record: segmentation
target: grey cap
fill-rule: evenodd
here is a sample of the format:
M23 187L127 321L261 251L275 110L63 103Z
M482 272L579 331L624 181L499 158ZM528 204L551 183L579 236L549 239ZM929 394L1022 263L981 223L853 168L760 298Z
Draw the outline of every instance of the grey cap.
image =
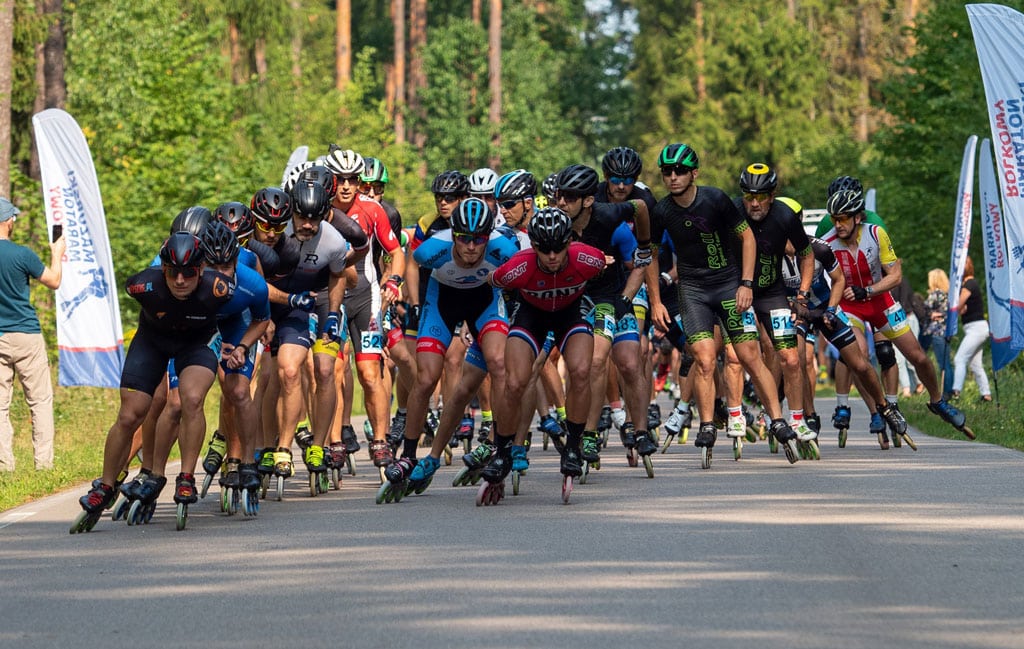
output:
M0 197L0 223L7 221L20 213L20 210L13 205L8 199Z

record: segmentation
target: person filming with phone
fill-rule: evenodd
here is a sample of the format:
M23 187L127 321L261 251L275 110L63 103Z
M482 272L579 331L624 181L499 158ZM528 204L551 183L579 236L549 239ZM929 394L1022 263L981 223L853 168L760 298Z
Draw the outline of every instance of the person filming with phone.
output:
M30 279L36 279L49 289L58 289L62 276L62 259L66 250L66 243L60 231L55 231L50 247L50 264L45 266L36 253L28 248L14 243L11 238L20 210L7 199L0 197L0 472L13 472L15 465L13 446L13 428L9 417L15 373L19 376L31 414L35 470L53 469L54 440L53 391L47 353L37 314L29 298Z

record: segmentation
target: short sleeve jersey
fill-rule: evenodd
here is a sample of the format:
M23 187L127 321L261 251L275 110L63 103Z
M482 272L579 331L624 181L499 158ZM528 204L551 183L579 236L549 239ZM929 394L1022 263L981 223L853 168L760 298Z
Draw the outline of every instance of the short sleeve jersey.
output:
M185 333L212 331L216 327L217 313L233 297L235 285L230 278L209 268L204 271L197 287L186 299L180 300L173 296L168 287L161 267L152 266L128 278L126 292L141 305L140 319L158 331L170 335Z
M523 250L514 255L494 272L492 282L496 287L517 290L522 300L542 310L552 312L561 310L573 304L585 291L587 282L601 272L605 266L604 254L600 250L579 242L572 242L569 247L566 266L553 273L546 272L538 265L536 253L533 249Z
M30 249L7 240L0 240L0 334L9 332L28 333L41 333L40 325L35 311L30 302L30 291L29 282L30 278L39 278L46 268L37 255Z
M277 288L290 293L306 291L320 291L328 288L330 274L340 274L345 268L348 243L336 229L322 222L317 234L307 241L295 240L299 247L295 269L288 276L272 282ZM289 223L284 236L293 238L293 224Z
M631 203L603 203L595 202L592 207L590 220L581 233L573 235L576 240L598 249L606 255L615 258L615 263L608 266L603 273L590 281L587 288L587 294L596 302L616 297L625 285L627 271L624 265L631 260L636 241L627 225L635 213L635 206Z
M753 220L748 215L742 198L737 198L734 202L737 208L744 216L755 237L757 254L755 265L754 284L755 295L780 287L783 280L781 262L785 254L786 243L791 241L798 255L810 253L810 242L800 220L800 216L791 204L779 199L773 201L767 215L760 221Z
M866 287L880 281L883 276L882 267L890 265L898 260L886 231L880 226L862 223L857 228L854 247L852 247L839 237L834 227L823 237L832 249L843 271L848 286Z
M491 233L486 249L479 263L471 268L462 267L455 262L452 253L453 244L451 236L453 232L449 229L438 233L422 243L413 254L421 269L429 269L431 273L430 278L440 284L456 288L474 288L485 284L489 275L499 266L510 258L517 250L516 244L502 233L495 231Z
M719 188L708 186L697 186L697 193L692 203L687 207L679 206L671 196L666 196L656 205L652 215L652 241L660 241L663 233L667 232L676 250L678 276L681 283L701 284L710 282L717 285L729 281L738 281L740 271L733 241L736 236L748 228L747 223L730 198Z

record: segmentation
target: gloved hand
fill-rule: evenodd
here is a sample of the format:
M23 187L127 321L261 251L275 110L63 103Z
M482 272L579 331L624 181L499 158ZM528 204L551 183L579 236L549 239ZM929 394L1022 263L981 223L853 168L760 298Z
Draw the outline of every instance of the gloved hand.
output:
M840 322L835 305L831 306L826 309L822 315L822 324L831 331L837 329L840 324Z
M405 322L405 328L409 330L417 330L419 323L421 311L421 305L410 305L406 311Z
M316 299L312 292L306 291L308 292L288 294L288 305L293 308L300 309L307 312L312 312L316 306Z
M632 300L626 296L621 295L615 299L614 304L615 315L616 321L620 321L624 318L630 315L634 315Z
M855 300L864 301L868 299L868 295L867 291L865 287L855 286L851 286L851 291L853 292Z
M341 336L341 313L339 312L333 311L328 313L324 326L324 333L329 337L332 342L340 342Z
M649 244L645 246L639 246L634 249L632 259L634 267L639 268L647 266L651 264L653 259L652 251Z

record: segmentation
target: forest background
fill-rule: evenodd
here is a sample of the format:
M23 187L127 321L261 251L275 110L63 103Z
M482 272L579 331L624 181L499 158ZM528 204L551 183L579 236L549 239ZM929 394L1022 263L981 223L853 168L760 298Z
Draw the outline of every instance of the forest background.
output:
M959 168L964 144L969 134L989 135L988 119L974 44L963 3L944 0L766 0L758 3L646 0L354 0L201 0L177 2L166 0L3 0L0 4L0 195L10 195L24 212L15 239L43 252L46 238L30 116L47 107L61 107L76 117L91 145L103 196L119 283L150 261L174 215L186 206L248 200L259 187L278 184L288 155L297 145L309 145L313 157L334 143L384 160L392 178L385 197L397 205L407 224L433 209L429 180L443 169L528 168L540 179L574 161L598 167L603 152L619 144L636 147L646 162L642 180L663 195L654 159L666 142L687 142L701 155L701 181L737 193L737 175L748 162L767 161L781 174L780 192L810 208L823 207L827 184L838 174L852 174L877 191L878 205L913 287L924 292L929 268L948 268ZM52 292L36 289L45 325L52 329ZM970 251L980 267L983 254L977 216ZM133 322L135 302L121 298L127 329Z

